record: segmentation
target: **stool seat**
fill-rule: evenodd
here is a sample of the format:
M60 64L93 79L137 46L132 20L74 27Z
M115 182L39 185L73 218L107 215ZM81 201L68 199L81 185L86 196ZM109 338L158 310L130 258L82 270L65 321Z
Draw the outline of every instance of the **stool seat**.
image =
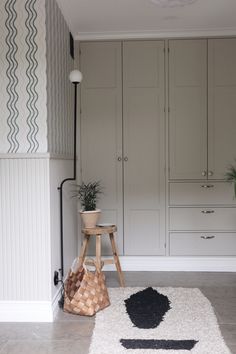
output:
M93 228L84 228L83 227L82 232L84 235L84 239L79 257L80 263L81 266L85 260L87 250L90 237L91 236L95 236L96 238L96 263L97 267L101 270L103 265L106 264L115 264L118 273L120 284L123 288L124 286L124 280L123 275L120 264L115 241L114 234L117 230L117 229L116 225L111 225L107 226L97 226ZM101 258L101 236L104 235L109 235L112 250L113 254L113 259L109 259L103 260ZM89 264L89 260L87 263Z
M117 231L117 227L114 225L110 226L97 226L93 228L86 228L82 229L82 233L86 234L84 235L89 235L93 236L107 234L113 233Z

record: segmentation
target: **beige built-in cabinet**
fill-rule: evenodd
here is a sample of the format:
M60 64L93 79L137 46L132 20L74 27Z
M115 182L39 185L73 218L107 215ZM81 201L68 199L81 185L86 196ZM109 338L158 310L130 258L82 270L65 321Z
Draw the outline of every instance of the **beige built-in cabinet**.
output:
M101 180L105 188L99 204L103 211L103 222L115 222L118 227L118 245L120 253L126 255L172 255L177 256L236 255L236 211L232 186L223 181L227 166L235 160L236 152L236 39L226 39L160 40L120 41L108 42L81 42L80 47L80 63L84 78L81 91L81 174L83 180Z
M80 59L84 79L82 83L81 98L81 172L83 180L100 180L104 188L104 193L101 197L99 205L102 209L102 221L115 223L118 227L118 246L120 254L131 255L165 255L165 164L164 91L164 41L128 41L122 43L118 42L91 42L81 43L80 48L81 52Z
M236 93L236 39L204 39L200 40L169 40L169 105L170 109L169 118L169 145L170 167L170 179L223 179L227 166L233 163L236 156L236 141L235 137L236 129L235 109Z
M200 40L169 40L169 183L169 245L170 255L178 256L183 255L199 256L214 255L236 255L236 210L232 186L223 181L228 165L233 164L236 154L236 39L202 39Z

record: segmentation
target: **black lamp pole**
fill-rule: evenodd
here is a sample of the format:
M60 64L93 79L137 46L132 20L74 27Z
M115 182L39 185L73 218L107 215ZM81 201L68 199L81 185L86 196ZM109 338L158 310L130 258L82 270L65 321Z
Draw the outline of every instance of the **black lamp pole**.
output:
M60 270L61 274L61 278L63 279L64 273L64 245L63 224L63 189L64 183L68 181L72 181L76 180L76 165L77 157L76 159L77 143L77 89L78 85L82 80L82 76L81 72L77 70L73 70L70 74L70 76L69 77L74 86L74 137L73 158L73 177L70 177L63 180L58 188L60 192L60 242L61 262L61 266Z

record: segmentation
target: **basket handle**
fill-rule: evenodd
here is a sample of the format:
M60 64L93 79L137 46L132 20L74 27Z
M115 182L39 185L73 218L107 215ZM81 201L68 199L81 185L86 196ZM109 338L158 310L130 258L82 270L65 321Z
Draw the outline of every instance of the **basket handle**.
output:
M104 264L104 262L102 262L101 266L101 270L98 266L97 262L92 258L88 258L86 259L88 260L84 261L83 266L86 273L88 272L88 270L87 265L92 266L94 266L95 267L97 272L100 273L102 268Z

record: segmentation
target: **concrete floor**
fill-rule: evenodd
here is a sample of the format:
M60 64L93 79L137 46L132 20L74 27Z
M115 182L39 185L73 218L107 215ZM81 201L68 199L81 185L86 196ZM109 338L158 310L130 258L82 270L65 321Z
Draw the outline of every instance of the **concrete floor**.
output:
M94 318L90 318L67 314L60 311L54 323L0 323L0 354L87 354L94 325ZM126 286L157 286L190 287L198 287L212 303L223 335L228 346L231 350L232 354L236 354L236 273L215 273L181 272L125 272ZM115 272L107 272L107 287L114 287L119 286Z

